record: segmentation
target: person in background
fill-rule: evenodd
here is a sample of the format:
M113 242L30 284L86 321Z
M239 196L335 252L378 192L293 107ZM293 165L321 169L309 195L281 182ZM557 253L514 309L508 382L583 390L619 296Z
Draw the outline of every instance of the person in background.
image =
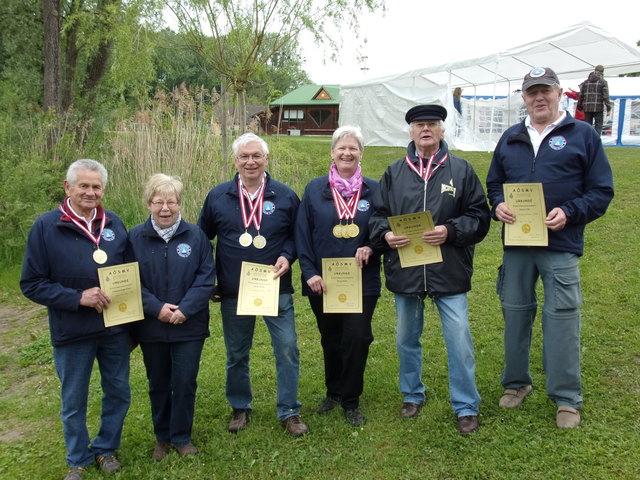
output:
M456 87L453 92L453 99L454 107L459 114L462 115L461 98L462 92L462 88L460 87Z
M96 462L102 471L112 473L119 471L122 467L115 455L120 445L124 420L130 404L129 370L130 344L128 331L123 326L105 327L102 313L112 301L100 287L97 268L124 264L128 234L121 219L113 212L105 210L101 205L108 177L105 167L93 159L80 159L69 166L64 184L65 198L58 207L39 216L34 223L28 236L20 284L23 294L31 300L47 307L55 368L61 385L61 412L64 440L67 451L66 460L70 468L65 480L81 480L88 466ZM97 435L91 441L87 426L87 410L90 377L96 360L100 372L102 393L102 410Z
M317 321L324 357L326 396L317 410L318 414L324 414L341 404L347 421L355 427L366 423L366 418L359 408L359 398L363 391L365 369L370 345L373 340L371 321L381 289L380 272L380 257L370 246L368 222L372 212L371 202L378 185L377 181L362 176L363 137L360 128L352 126L342 126L333 133L331 152L332 162L327 175L311 180L306 187L296 221L295 237L302 275L302 292L308 299ZM323 295L327 293L327 287L322 276L322 258L354 257L362 272L362 313L324 313L323 308Z
M593 126L597 134L601 136L604 117L604 110L606 110L608 116L611 110L611 104L609 96L608 82L603 78L604 67L601 65L597 65L592 73L590 73L586 81L581 84L578 106L584 112L585 116L584 120L588 123Z
M422 375L422 350L421 339L424 323L424 304L427 297L435 304L439 312L448 356L448 365L450 398L458 429L463 436L479 429L478 416L480 399L475 380L475 358L468 317L467 293L471 288L472 265L474 246L486 236L490 223L490 215L482 185L471 165L463 159L449 152L444 137L444 121L448 113L443 106L433 105L416 105L406 113L405 120L409 124L411 141L407 148L407 155L390 165L382 176L378 191L374 197L374 213L370 220L371 240L373 248L385 250L384 266L387 288L394 293L397 316L396 344L400 361L400 389L404 402L400 411L401 418L417 417L426 399ZM443 262L402 268L397 250L410 244L410 239L403 235L395 235L389 226L388 217L405 214L430 211L436 229L423 232L422 241L441 248Z
M205 198L198 223L209 239L216 239L217 294L221 299L221 311L225 344L227 352L226 373L226 394L233 411L227 430L233 434L246 428L250 418L252 395L249 366L249 356L253 338L256 316L237 315L238 294L242 261L273 266L275 278L280 277L280 289L278 315L263 317L270 334L276 363L277 390L277 415L286 431L293 436L302 436L309 430L300 417L300 404L298 400L299 360L292 294L291 267L297 256L294 239L294 225L300 200L292 189L274 179L265 171L269 161L269 151L265 140L252 133L246 133L237 138L232 145L236 175L234 179L214 187Z
M139 263L145 319L133 325L135 339L140 343L148 379L153 425L157 443L151 456L155 460L160 462L174 446L180 456L197 454L198 450L191 441L200 360L205 338L209 336L209 299L214 287L215 273L211 244L199 227L185 221L181 215L183 185L179 179L159 173L151 176L145 185L143 198L150 215L146 222L132 229L129 235L129 243L135 259Z
M577 121L559 107L562 94L558 78L551 68L536 67L524 76L522 90L528 116L521 122L506 130L497 144L487 176L487 189L493 218L506 224L512 223L517 219L505 202L503 187L504 183L542 183L547 214L545 221L548 231L548 247L504 247L503 259L498 274L497 288L504 317L504 368L500 380L505 390L499 401L500 407L513 409L520 406L533 389L529 366L532 329L537 310L536 283L541 277L544 289L544 304L542 309L543 361L548 396L557 405L556 422L558 428L577 428L581 420L579 411L583 404L580 375L580 306L582 302L578 258L583 254L585 225L604 214L614 194L612 172L598 134L584 122Z

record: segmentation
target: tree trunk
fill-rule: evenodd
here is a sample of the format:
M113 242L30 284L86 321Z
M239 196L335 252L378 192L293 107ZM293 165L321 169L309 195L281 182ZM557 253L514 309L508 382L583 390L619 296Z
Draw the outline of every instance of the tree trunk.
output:
M43 107L45 111L60 112L60 27L59 0L43 0L43 20L44 48L43 46L44 64Z
M62 111L67 112L73 104L74 100L74 82L79 51L77 43L77 37L80 26L79 21L75 20L68 28L65 38L65 48L64 67L62 75L61 96L61 107Z
M228 165L229 161L228 148L228 131L227 127L228 113L227 107L228 103L228 94L227 92L226 77L221 75L221 124L222 156L222 170L224 179L228 179L230 176L230 169Z

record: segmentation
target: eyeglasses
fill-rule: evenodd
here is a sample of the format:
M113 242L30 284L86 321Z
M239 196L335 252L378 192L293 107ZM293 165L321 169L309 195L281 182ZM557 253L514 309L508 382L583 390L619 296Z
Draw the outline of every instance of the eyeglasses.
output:
M236 157L242 161L247 161L250 159L254 159L252 160L258 161L264 158L266 156L263 154L241 154Z
M165 204L168 208L172 208L177 206L179 202L173 201L153 201L149 203L155 207L163 207Z

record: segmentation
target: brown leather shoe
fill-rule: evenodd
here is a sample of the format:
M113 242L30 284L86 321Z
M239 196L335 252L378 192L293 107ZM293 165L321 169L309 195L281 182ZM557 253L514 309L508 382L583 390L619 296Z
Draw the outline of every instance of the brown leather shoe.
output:
M308 426L301 421L300 415L292 415L281 422L286 431L293 436L301 436L307 433L309 430Z
M169 447L170 447L168 443L157 443L155 447L154 448L152 455L152 459L156 461L160 461L166 457L169 453L170 449Z
M198 449L191 443L187 443L189 444L178 446L179 445L174 445L175 448L180 456L183 457L189 455L195 455L199 454L199 453Z
M458 424L458 429L461 435L467 435L476 431L479 429L478 417L475 415L468 415L466 416L462 416L457 418Z
M423 405L411 402L404 402L400 412L400 416L404 418L413 418L417 417Z
M231 433L235 433L246 428L248 423L251 410L249 409L233 409L231 418L228 427L228 431Z

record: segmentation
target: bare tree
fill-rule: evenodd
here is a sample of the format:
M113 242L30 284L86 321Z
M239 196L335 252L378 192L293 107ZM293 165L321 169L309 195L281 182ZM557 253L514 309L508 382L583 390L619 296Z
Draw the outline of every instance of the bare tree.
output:
M186 33L190 44L203 58L205 62L227 80L229 89L238 102L241 131L245 130L246 108L244 102L244 94L249 84L266 62L290 42L296 42L302 32L310 32L318 44L324 45L332 51L336 50L340 41L327 33L328 27L346 24L352 31L357 32L359 14L364 10L384 9L384 0L165 0L167 5L175 15L182 31ZM223 129L223 142L228 132Z

